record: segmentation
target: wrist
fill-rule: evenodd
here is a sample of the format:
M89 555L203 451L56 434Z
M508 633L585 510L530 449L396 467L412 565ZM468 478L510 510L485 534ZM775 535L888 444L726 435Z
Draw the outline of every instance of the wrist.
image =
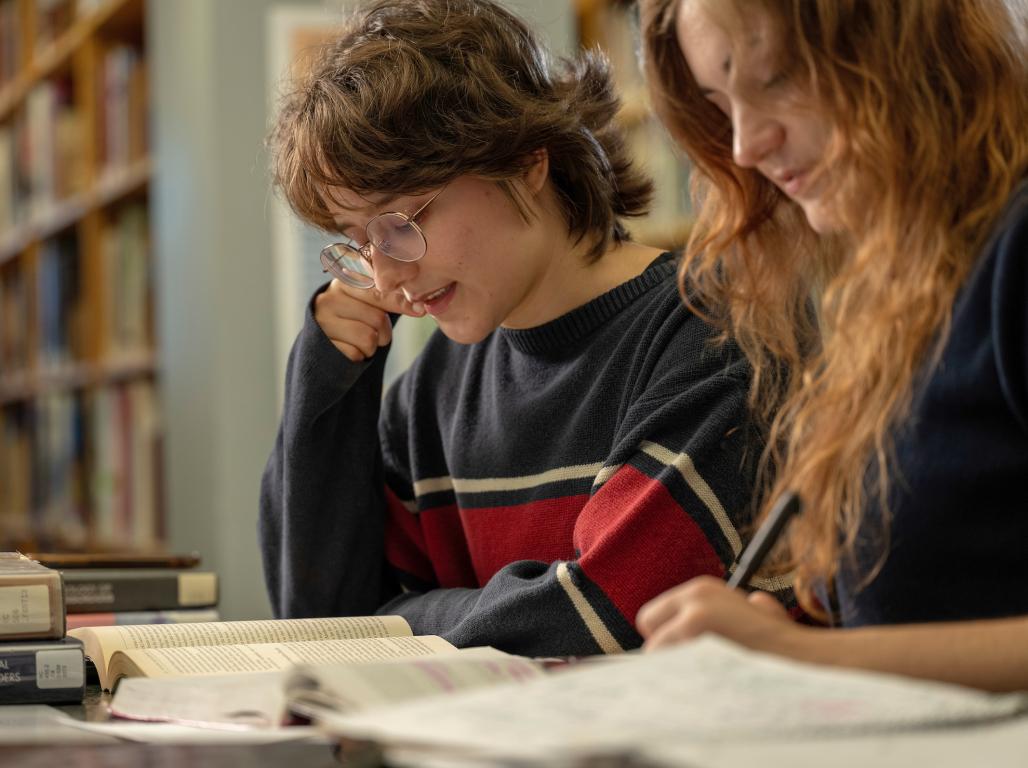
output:
M805 625L793 624L773 640L768 650L776 654L799 661L822 664L830 664L837 663L831 657L830 650L832 630Z

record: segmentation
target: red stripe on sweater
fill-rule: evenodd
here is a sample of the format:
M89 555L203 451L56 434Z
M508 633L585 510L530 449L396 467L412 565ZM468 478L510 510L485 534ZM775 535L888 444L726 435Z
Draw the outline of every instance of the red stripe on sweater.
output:
M579 564L586 576L605 592L625 618L634 625L636 613L643 604L662 592L695 576L706 574L724 577L724 565L698 525L680 506L665 486L629 465L625 465L598 491L579 517L575 533L575 544L582 553Z
M450 505L423 510L417 515L412 514L388 491L391 521L387 529L386 550L389 562L398 568L422 579L433 580L442 587L482 587L499 570L515 561L532 560L548 563L575 558L573 535L578 514L590 497L583 495L546 499L519 505L463 509Z
M460 513L479 586L484 584L499 570L514 561L530 560L548 563L575 558L573 535L577 517L590 497L582 495L545 499L518 505L464 509Z
M426 545L426 550L436 572L438 585L443 588L467 587L474 588L481 586L476 579L471 556L461 523L460 513L456 504L423 510L418 516Z
M385 554L388 562L400 570L410 574L423 581L431 583L436 579L434 568L428 557L424 539L417 516L408 510L390 488L386 487L385 492L388 517L386 525L385 542Z

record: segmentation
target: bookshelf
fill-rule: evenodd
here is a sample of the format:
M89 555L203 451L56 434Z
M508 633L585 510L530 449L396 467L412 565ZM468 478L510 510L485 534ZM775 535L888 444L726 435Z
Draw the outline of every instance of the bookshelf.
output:
M638 8L635 3L624 0L576 0L580 39L582 47L600 47L610 58L617 88L624 103L619 118L626 129L630 148L635 159L653 178L656 189L650 213L645 217L630 221L629 228L635 240L654 246L670 249L683 247L688 237L692 216L689 200L689 175L687 159L677 149L651 110L639 60Z
M153 174L147 139L149 102L143 0L0 0L0 549L62 550L159 549L163 538L159 461L161 442L151 280L149 189Z

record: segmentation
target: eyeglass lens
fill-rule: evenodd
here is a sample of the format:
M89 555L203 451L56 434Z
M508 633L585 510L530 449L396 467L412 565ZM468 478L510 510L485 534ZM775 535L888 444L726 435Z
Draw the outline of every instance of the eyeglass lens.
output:
M421 230L404 215L390 212L381 214L370 221L366 226L367 244L363 248L350 240L326 246L321 253L321 259L324 269L343 282L362 289L374 287L373 269L370 260L370 247L398 261L411 262L420 259L428 247Z

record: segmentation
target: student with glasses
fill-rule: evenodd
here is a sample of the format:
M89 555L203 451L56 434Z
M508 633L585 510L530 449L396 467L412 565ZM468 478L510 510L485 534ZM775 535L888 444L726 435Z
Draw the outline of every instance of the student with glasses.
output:
M703 205L682 267L700 301L743 341L759 384L772 376L775 387L757 388L757 402L778 409L767 444L778 449L776 486L766 506L782 491L798 492L804 509L792 522L777 566L795 572L798 597L815 612L827 606L834 583L842 629L797 625L760 591L748 597L718 581L697 578L644 607L638 623L653 648L714 631L753 648L805 660L899 673L994 689L1028 689L1028 144L1028 20L1024 3L996 0L840 2L833 0L643 0L647 68L659 113L693 161Z
M622 219L644 213L652 184L632 166L614 117L619 107L604 60L592 54L576 62L553 62L522 20L488 0L378 0L353 15L285 103L271 137L276 183L299 216L336 235L320 256L333 281L314 297L289 361L286 400L280 431L263 479L260 530L267 585L276 615L289 617L386 613L406 616L416 633L439 634L460 646L483 645L534 655L616 652L642 643L632 620L642 603L688 576L723 575L740 549L739 527L748 520L759 442L745 412L749 370L734 346L718 343L713 330L683 306L677 291L673 256L630 241ZM395 318L432 314L439 328L412 366L382 398L382 376Z

